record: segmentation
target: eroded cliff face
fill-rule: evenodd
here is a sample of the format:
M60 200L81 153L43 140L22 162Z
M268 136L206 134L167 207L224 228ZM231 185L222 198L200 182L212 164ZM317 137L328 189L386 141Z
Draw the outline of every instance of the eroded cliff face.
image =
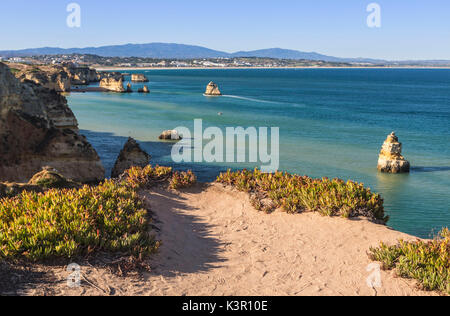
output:
M112 73L107 76L101 79L100 83L100 87L113 92L123 93L126 92L126 91L123 84L123 76L120 74Z
M111 175L112 178L117 178L123 173L130 168L134 166L141 167L146 167L150 162L151 156L141 149L140 145L133 139L129 138L123 149L121 151L117 159Z
M90 83L95 82L99 82L102 78L102 73L97 72L95 69L93 69L86 67L81 67L67 66L69 67L64 67L64 69L69 75L71 79L72 85L87 85Z
M0 63L0 181L27 182L45 166L49 166L59 171L64 177L79 182L94 182L101 181L104 177L104 169L96 152L83 135L79 135L77 120L68 106L65 98L55 91L44 87L26 79L22 83L13 75L5 64Z
M99 82L104 77L108 77L109 73L98 72L94 69L87 67L78 67L72 64L56 65L39 65L11 64L11 67L14 69L14 73L17 78L22 81L31 81L44 87L57 92L69 92L74 85L88 85L94 82Z
M143 74L132 74L131 77L131 81L134 82L149 82L148 78Z

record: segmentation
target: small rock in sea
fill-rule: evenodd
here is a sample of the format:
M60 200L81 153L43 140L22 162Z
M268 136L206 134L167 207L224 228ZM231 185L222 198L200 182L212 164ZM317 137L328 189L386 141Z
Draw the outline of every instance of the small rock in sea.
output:
M127 84L127 88L126 92L128 93L132 93L133 92L132 87L130 83Z
M207 96L220 96L222 95L219 89L218 85L213 82L210 82L207 86L206 90L204 95Z
M141 93L150 93L150 91L148 87L148 86L145 85L143 88L138 89L138 92Z
M384 143L379 157L378 166L378 171L386 173L410 173L410 164L402 155L402 144L400 143L398 138L393 131L388 137Z
M182 139L183 138L179 135L178 131L174 130L166 130L168 131L164 131L159 137L160 140L172 140L177 141Z
M143 150L142 150L140 146L133 138L129 138L127 142L124 146L119 155L117 159L111 175L112 178L117 178L127 170L134 166L139 167L143 167L147 166L150 162L151 156Z

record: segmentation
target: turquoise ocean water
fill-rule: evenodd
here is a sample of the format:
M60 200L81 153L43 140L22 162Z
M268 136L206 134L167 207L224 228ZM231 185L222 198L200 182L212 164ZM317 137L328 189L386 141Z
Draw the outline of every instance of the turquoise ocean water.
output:
M383 196L387 213L391 218L389 225L395 229L422 237L430 237L444 226L450 226L450 70L382 69L323 69L259 70L158 70L144 71L150 80L151 94L73 93L68 96L69 104L79 121L80 127L97 150L109 173L120 150L129 135L136 138L153 157L152 162L196 171L204 182L214 180L218 173L229 168L253 168L252 164L209 164L203 163L176 165L170 159L171 144L157 141L161 131L181 126L192 128L194 119L202 118L205 126L217 126L223 129L228 126L280 127L280 170L317 177L337 177L362 182ZM376 168L379 151L387 135L395 130L404 146L404 155L412 163L413 169L410 175L388 175L378 173ZM212 80L219 84L224 96L217 98L203 97L206 84ZM143 84L132 84L136 91Z

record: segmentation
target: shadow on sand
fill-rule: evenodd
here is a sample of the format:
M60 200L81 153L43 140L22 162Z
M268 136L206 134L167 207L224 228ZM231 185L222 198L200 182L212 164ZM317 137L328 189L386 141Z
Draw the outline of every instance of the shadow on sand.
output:
M145 193L146 203L150 206L155 225L159 233L157 238L163 242L159 252L153 260L153 270L152 275L160 275L164 277L170 278L185 274L204 272L220 267L220 263L224 262L220 255L224 248L225 244L218 239L211 235L211 226L199 217L195 216L196 209L187 205L186 200L175 193L162 190L153 190ZM187 191L185 191L191 194L198 194L205 189L205 185L200 185Z
M55 283L51 273L43 271L38 271L34 268L20 265L15 265L11 263L0 263L0 296L14 296L21 295L30 289L45 285L53 284Z
M153 271L150 275L158 275L169 278L182 274L205 272L213 268L217 268L223 262L220 258L220 253L224 246L218 239L210 235L211 227L194 214L196 210L189 206L184 198L173 192L157 189L143 193L153 219L154 231L158 235L157 239L162 241L162 245L152 264ZM171 158L172 142L139 142L142 148L152 156L151 165L160 165L172 167L177 170L194 170L200 182L207 182L214 181L218 174L227 170L217 166L204 164L174 163ZM106 170L106 175L110 175L116 159L128 138L119 136L109 133L103 133L84 130L80 132L86 136L97 151ZM199 185L184 192L191 194L200 194L206 185Z

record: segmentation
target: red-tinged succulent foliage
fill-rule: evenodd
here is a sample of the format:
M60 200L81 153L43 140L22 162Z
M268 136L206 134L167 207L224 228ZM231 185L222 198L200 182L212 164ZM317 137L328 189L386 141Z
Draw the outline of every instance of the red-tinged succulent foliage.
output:
M274 202L273 208L281 208L289 213L310 212L318 212L325 216L341 216L346 218L362 216L386 222L389 220L384 213L383 201L380 195L372 193L370 189L366 188L362 184L351 181L344 182L338 179L331 180L327 178L319 179L313 179L308 177L279 172L270 174L264 173L257 169L253 171L246 170L235 172L229 171L220 175L217 180L220 183L233 186L239 190L252 194L253 200L253 204L260 210L264 204L257 202L269 198Z
M139 258L145 257L157 249L158 243L151 237L149 229L149 217L135 191L130 188L108 180L98 186L93 187L87 186L77 189L50 190L44 193L23 192L14 198L7 198L0 200L0 259L27 259L33 261L54 258L71 258L78 256L87 255L95 251L106 251L114 253L121 253Z
M385 270L395 270L399 276L418 280L424 290L437 290L450 296L450 230L446 228L433 241L426 241L406 242L402 240L396 246L389 246L383 243L377 248L371 248L369 254L370 260L381 262Z

